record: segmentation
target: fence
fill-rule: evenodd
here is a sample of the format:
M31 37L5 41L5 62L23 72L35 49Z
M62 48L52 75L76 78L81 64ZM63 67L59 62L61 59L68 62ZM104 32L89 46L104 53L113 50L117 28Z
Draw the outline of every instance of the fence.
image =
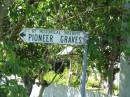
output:
M80 92L81 91L77 88L69 87L61 85L50 85L49 87L45 88L44 92L43 93L42 97L81 97ZM111 97L109 96L104 94L97 91L96 92L90 91L86 91L86 97Z

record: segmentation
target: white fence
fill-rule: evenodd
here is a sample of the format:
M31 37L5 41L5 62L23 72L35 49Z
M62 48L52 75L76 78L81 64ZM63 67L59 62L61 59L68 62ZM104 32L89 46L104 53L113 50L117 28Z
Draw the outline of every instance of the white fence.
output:
M50 85L49 87L45 88L44 92L43 93L42 97L81 97L80 92L81 91L77 88L69 87L61 85ZM86 91L86 97L110 97L110 96L103 94L99 92Z

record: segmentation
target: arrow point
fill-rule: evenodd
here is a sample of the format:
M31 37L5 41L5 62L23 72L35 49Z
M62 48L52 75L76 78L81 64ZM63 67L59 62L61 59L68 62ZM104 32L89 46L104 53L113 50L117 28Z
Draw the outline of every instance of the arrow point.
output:
M21 37L23 37L27 35L23 32L21 33L20 34Z

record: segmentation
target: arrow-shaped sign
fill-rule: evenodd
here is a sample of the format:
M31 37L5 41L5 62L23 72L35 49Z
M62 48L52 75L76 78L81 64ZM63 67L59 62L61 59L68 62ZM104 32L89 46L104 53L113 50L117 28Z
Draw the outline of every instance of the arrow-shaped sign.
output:
M85 40L83 40L88 38L86 37L85 37L87 33L79 31L71 31L57 30L53 30L37 28L25 28L19 33L21 34L19 34L21 38L24 42L33 43L49 43L62 44L66 44L77 45L81 45L85 44Z

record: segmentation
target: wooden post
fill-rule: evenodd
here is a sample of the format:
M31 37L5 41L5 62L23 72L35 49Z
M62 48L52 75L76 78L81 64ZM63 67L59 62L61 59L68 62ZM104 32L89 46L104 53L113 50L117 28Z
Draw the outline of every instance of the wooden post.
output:
M86 90L85 89L86 83L87 69L87 34L84 34L84 40L85 42L83 50L83 63L82 70L81 83L81 88L80 86L81 92L81 97L86 97Z

